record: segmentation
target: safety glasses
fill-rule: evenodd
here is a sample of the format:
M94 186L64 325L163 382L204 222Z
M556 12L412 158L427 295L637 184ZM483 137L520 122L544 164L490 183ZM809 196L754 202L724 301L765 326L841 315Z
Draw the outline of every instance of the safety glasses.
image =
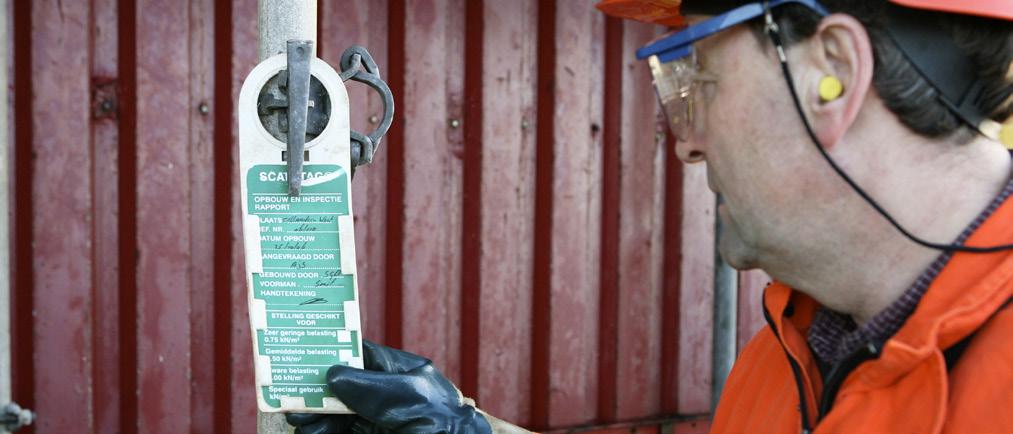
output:
M664 36L637 50L636 54L638 59L647 59L649 64L656 93L672 132L678 140L686 140L694 127L697 95L701 83L717 81L716 76L701 71L692 45L699 40L762 15L765 11L785 4L794 3L810 8L823 16L828 14L827 10L814 0L773 0L771 1L750 3Z
M652 75L655 91L672 133L680 141L687 140L694 124L697 97L695 93L699 92L700 83L717 82L717 77L701 70L697 61L695 53L691 53L688 56L663 63L659 60L658 56L649 56L648 61Z

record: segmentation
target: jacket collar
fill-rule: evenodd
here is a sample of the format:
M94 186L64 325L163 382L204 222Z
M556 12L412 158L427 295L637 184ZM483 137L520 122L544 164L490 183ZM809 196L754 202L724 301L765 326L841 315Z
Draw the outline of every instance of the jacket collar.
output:
M957 252L929 287L916 309L894 336L886 342L879 359L862 364L854 372L868 387L881 387L891 383L915 367L918 363L952 345L978 328L1013 295L1013 252L1004 251L987 254ZM796 335L805 336L818 304L811 298L779 282L773 282L764 292L764 307L770 318L772 327L789 353L804 364L812 357L804 339L785 338ZM1006 200L964 243L970 246L986 246L1013 243L1013 200Z
M916 309L894 336L886 342L880 360L860 366L855 373L873 387L890 383L927 358L939 353L980 328L1013 294L1013 251L1001 251L985 254L957 252L928 288ZM963 244L970 246L990 246L1013 243L1013 200L1007 200Z

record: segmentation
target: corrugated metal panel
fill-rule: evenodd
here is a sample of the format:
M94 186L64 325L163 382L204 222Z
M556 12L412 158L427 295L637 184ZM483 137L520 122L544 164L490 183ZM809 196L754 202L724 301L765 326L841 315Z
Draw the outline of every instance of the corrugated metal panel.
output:
M455 0L320 2L320 56L334 65L349 44L366 45L379 63L398 100L397 118L373 165L358 172L353 183L365 334L368 338L426 355L491 413L540 429L591 426L623 433L704 414L709 408L713 201L699 167L683 168L671 153L672 140L660 125L644 65L632 59L632 51L659 32L656 27L605 19L585 0L499 2ZM256 1L93 0L86 2L11 2L14 29L14 124L13 387L16 401L39 411L35 433L186 432L248 433L255 431L256 415L239 220L234 108L239 86L256 61ZM761 323L755 306L766 276L744 272L740 283L739 346ZM381 104L368 90L352 84L352 127L368 131ZM668 425L677 432L696 432L707 425L692 421Z
M656 37L658 28L654 26L624 26L621 57L613 60L622 66L619 159L613 162L618 180L618 199L616 203L603 202L603 209L615 209L618 215L618 316L616 342L617 361L615 374L617 384L615 420L628 420L659 415L662 389L658 386L661 364L661 338L663 239L665 135L656 115L657 106L646 63L635 59L634 51Z
M215 103L221 111L216 111L216 131L228 127L229 135L223 131L216 142L216 148L226 149L221 158L231 163L222 169L228 169L229 176L220 180L231 188L227 191L231 207L216 213L215 220L226 219L230 223L229 236L216 231L215 238L217 254L229 257L225 273L228 284L226 290L216 284L216 291L227 292L229 297L226 306L216 305L216 315L228 314L228 360L218 359L217 369L223 368L222 363L226 363L230 379L224 400L216 400L216 409L221 418L228 416L230 423L228 427L219 427L215 432L250 433L256 432L256 398L254 393L236 394L236 390L254 390L254 366L250 356L253 352L248 317L241 219L235 217L242 215L240 185L236 180L240 179L238 151L234 142L237 123L234 104L246 76L257 63L257 2L245 0L233 0L229 2L217 1L218 5L227 4L224 10L216 10L216 14L223 12L229 17L216 16L216 33L229 33L231 45L216 50L216 59L224 64L224 70L218 70L219 75L228 73L229 101L217 97ZM216 342L225 343L225 337L216 333ZM223 86L222 77L216 77L216 85Z
M401 316L394 320L400 329L401 344L406 350L427 355L455 382L460 382L461 289L462 177L465 148L461 124L464 112L464 0L432 0L411 3L405 10L403 50L406 54L404 69L405 79L399 104L403 118L403 136L402 140L404 167L401 210L387 209L403 214L400 264L402 268L400 286L402 302Z
M91 125L90 109L89 26L87 3L60 5L48 2L33 4L29 13L31 28L24 28L18 20L21 10L16 8L15 32L30 32L32 45L25 50L30 52L31 85L35 92L30 113L15 113L16 129L31 123L34 139L30 147L31 155L16 155L16 164L30 164L31 180L16 187L29 191L31 208L18 208L19 218L31 219L31 230L18 235L30 237L29 250L16 252L16 256L29 262L34 288L30 332L15 337L14 347L17 354L21 336L32 337L34 353L30 359L36 370L30 390L36 395L34 400L15 398L48 417L37 421L39 432L69 432L84 426L92 429L92 419L93 405L91 394L94 344L93 323L94 257L92 253L94 212L93 204L94 180L90 172L94 157L86 141ZM13 306L16 317L24 315L19 306ZM21 88L15 87L15 98L22 98ZM20 367L16 367L13 376L20 376ZM48 396L59 396L63 399L41 399ZM19 286L15 292L26 290Z
M465 126L481 143L481 154L465 172L466 189L475 180L472 190L480 196L477 202L466 194L463 207L471 207L471 216L465 215L465 220L480 223L466 228L465 236L479 242L471 251L462 251L465 265L475 268L477 276L465 275L466 294L478 304L464 314L477 314L472 332L464 334L463 351L470 354L476 376L471 383L476 399L486 403L490 411L509 420L530 420L530 407L527 401L515 397L530 395L531 325L533 286L533 248L537 150L535 113L537 88L537 1L521 0L505 8L497 1L469 2L469 12L475 15L481 14L481 35L468 34L468 43L481 47L481 57L465 64L476 69L465 84L482 86L473 90L481 99L468 111L473 119L480 115L479 123L471 122ZM468 140L466 147L472 147L472 140Z
M600 264L601 240L602 160L604 20L585 0L567 0L558 2L541 2L539 12L539 39L547 42L539 44L538 146L535 228L533 330L540 330L533 337L532 369L531 424L538 427L575 425L595 420L598 399L598 360Z
M101 157L106 162L93 165L93 179L105 180L96 184L94 200L95 223L93 236L95 265L94 295L95 331L93 384L94 432L115 432L120 422L121 391L120 336L120 295L118 290L121 273L119 265L120 233L118 222L120 197L119 132L115 107L119 102L118 63L118 41L117 8L113 0L98 0L92 4L93 47L91 65L92 111L97 104L99 112L93 115L91 134L92 153Z

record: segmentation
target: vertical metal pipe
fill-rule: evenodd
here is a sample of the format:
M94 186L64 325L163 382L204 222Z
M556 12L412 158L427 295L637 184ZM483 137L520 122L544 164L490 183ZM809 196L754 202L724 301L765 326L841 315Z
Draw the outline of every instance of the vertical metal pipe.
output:
M717 248L719 238L723 229L720 219L715 212L714 285L713 314L712 361L712 398L711 409L713 413L718 403L726 380L730 372L736 356L736 347L738 283L738 273L726 263L719 253ZM722 198L718 195L717 202L718 207L722 202Z
M0 50L0 107L0 139L3 145L0 149L0 406L11 401L10 317L9 241L9 191L10 181L9 152L12 147L12 135L9 129L9 119L10 113L8 100L9 68L11 64L11 42L8 29L11 3L5 2L0 8L0 41L3 41Z
M262 61L267 58L286 51L287 40L311 40L316 48L317 34L317 0L258 0L258 60ZM314 47L313 58L316 55Z
M314 51L310 57L316 57L317 25L317 0L258 0L258 57L260 61L277 54L286 52L288 40L308 40L313 42ZM285 421L284 415L279 413L258 413L257 428L260 434L291 432L291 428Z

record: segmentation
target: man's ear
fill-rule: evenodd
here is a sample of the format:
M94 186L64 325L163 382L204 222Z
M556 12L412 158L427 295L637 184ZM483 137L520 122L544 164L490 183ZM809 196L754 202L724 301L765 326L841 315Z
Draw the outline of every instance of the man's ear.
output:
M834 146L844 135L854 122L863 105L871 84L874 67L873 52L870 40L865 28L857 19L845 14L832 14L822 20L811 40L811 65L818 70L806 75L805 101L812 116L811 120L814 131L821 144L827 148ZM832 76L839 80L843 86L842 92L835 98L828 100L821 98L819 90L820 82L826 76Z

